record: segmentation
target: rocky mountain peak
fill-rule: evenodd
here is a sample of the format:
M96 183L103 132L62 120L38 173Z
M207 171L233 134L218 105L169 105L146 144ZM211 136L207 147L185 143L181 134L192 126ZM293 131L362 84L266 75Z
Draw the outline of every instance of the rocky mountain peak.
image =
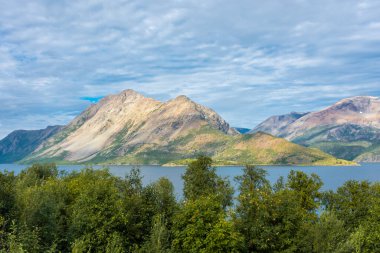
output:
M92 105L83 112L68 125L35 148L28 151L29 155L22 162L30 162L48 159L52 161L87 163L107 161L114 163L143 164L160 164L176 160L192 158L200 154L215 155L216 160L240 163L256 162L267 163L313 163L321 160L326 162L337 163L336 159L322 153L315 154L315 151L290 143L285 140L261 133L244 136L230 126L223 118L210 108L196 103L185 96L179 96L166 102L161 102L144 96L132 90L125 90L118 94L107 96L97 103ZM277 154L283 153L286 157L297 157L296 160L283 158L278 160ZM301 115L297 114L287 118L293 120ZM279 151L276 146L287 147ZM251 158L247 161L247 151ZM262 149L267 153L263 156Z
M229 124L211 109L196 103L186 96L179 96L166 102L161 102L144 96L133 90L125 90L118 94L108 96L90 107L73 121L69 126L65 128L65 132L60 136L55 136L55 140L49 140L49 144L38 150L38 156L60 156L65 155L65 159L72 161L87 161L93 159L105 150L111 150L118 154L124 154L132 147L145 149L151 145L160 146L167 145L172 141L204 128L211 129L218 131L222 134L228 134L233 135L237 133L234 129L230 128Z
M329 108L332 110L337 110L350 111L358 113L371 112L372 106L375 103L380 104L380 100L376 97L368 96L358 96L354 97L343 99L338 102Z
M290 114L272 116L267 119L263 122L250 131L249 133L255 133L260 131L263 132L269 133L273 135L276 135L281 136L282 132L286 127L294 122L300 118L308 114L308 113L291 112Z
M148 100L155 101L154 99L145 97L145 96L131 89L128 89L114 95L107 96L106 99L109 102L116 103L118 102L125 103L137 101L142 100Z
M190 98L184 95L180 95L178 96L173 100L180 101L184 101L189 102L187 101L192 101Z
M141 98L145 97L143 95L139 93L134 90L130 89L126 89L128 90L125 90L119 93L117 96L120 96L126 98Z
M185 105L195 105L197 104L188 97L184 95L180 95L175 98L168 101L167 104Z

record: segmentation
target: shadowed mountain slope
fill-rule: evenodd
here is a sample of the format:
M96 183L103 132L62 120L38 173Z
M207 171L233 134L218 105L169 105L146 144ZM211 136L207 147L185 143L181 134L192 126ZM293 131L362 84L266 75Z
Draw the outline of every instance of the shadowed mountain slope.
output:
M13 163L24 158L32 152L43 142L60 131L62 128L62 126L50 126L45 129L37 130L20 130L14 131L0 141L0 163Z

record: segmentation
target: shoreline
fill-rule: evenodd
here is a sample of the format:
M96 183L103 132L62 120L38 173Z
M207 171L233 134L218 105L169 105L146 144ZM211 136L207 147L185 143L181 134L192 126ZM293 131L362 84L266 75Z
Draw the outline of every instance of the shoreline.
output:
M324 165L318 164L232 164L225 164L227 165L219 164L214 164L211 166L216 167L243 167L247 165L258 166L287 167L306 167L310 166L315 167L337 167L341 166L354 167L359 167L363 165L360 163L354 163L352 164L322 164ZM100 166L104 167L111 166L135 166L139 167L144 166L169 167L186 167L189 165L177 164L111 164L113 163L107 164L85 164L71 163L73 164L65 163L54 163L58 166L85 166L83 167ZM19 165L30 166L34 164L38 164L38 162L36 163L27 164L19 163L8 163L6 164L13 165ZM370 162L374 164L380 162Z

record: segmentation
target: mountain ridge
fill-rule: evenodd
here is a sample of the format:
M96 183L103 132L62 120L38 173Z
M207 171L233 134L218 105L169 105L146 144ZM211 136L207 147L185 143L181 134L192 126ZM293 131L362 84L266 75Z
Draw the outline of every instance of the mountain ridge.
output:
M292 164L296 162L300 164L351 164L348 162L337 159L320 151L317 155L315 149L309 149L269 135L261 135L262 140L269 142L278 143L287 148L283 149L279 147L261 146L253 140L259 135L242 135L228 124L224 119L211 109L196 103L184 95L163 102L148 98L132 90L125 90L118 94L106 96L96 104L91 105L60 131L40 145L37 149L21 162L29 163L43 161L49 162L76 163L141 164L163 164L193 158L201 154L208 155L220 161L230 164L240 164L251 163L268 164L273 163Z
M4 163L13 162L22 159L32 152L42 143L46 140L60 131L64 126L49 126L44 129L36 130L16 130L12 132L5 137L0 141L0 163Z
M365 153L370 151L372 146L377 146L380 142L380 99L372 96L355 96L357 97L346 98L339 101L338 102L319 111L308 113L291 122L283 121L278 124L273 124L272 116L257 126L253 131L264 131L305 146L319 148L326 152L339 158L359 161L363 161L361 157L366 157L366 161L372 160L367 157L373 157L374 162L380 161L377 151L370 156L366 156Z

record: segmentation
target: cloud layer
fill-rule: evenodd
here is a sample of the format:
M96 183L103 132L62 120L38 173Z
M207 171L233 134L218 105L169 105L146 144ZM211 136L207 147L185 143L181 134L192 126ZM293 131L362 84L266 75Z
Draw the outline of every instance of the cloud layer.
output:
M264 1L242 0L238 1L204 0L127 1L123 0L105 1L50 1L46 0L26 1L17 0L11 1L0 0L0 102L0 138L15 129L33 129L55 124L65 124L94 100L108 94L131 88L158 99L164 100L183 94L214 109L234 126L253 127L268 116L293 111L306 111L319 109L345 97L359 95L380 96L380 2L376 0L300 0Z

